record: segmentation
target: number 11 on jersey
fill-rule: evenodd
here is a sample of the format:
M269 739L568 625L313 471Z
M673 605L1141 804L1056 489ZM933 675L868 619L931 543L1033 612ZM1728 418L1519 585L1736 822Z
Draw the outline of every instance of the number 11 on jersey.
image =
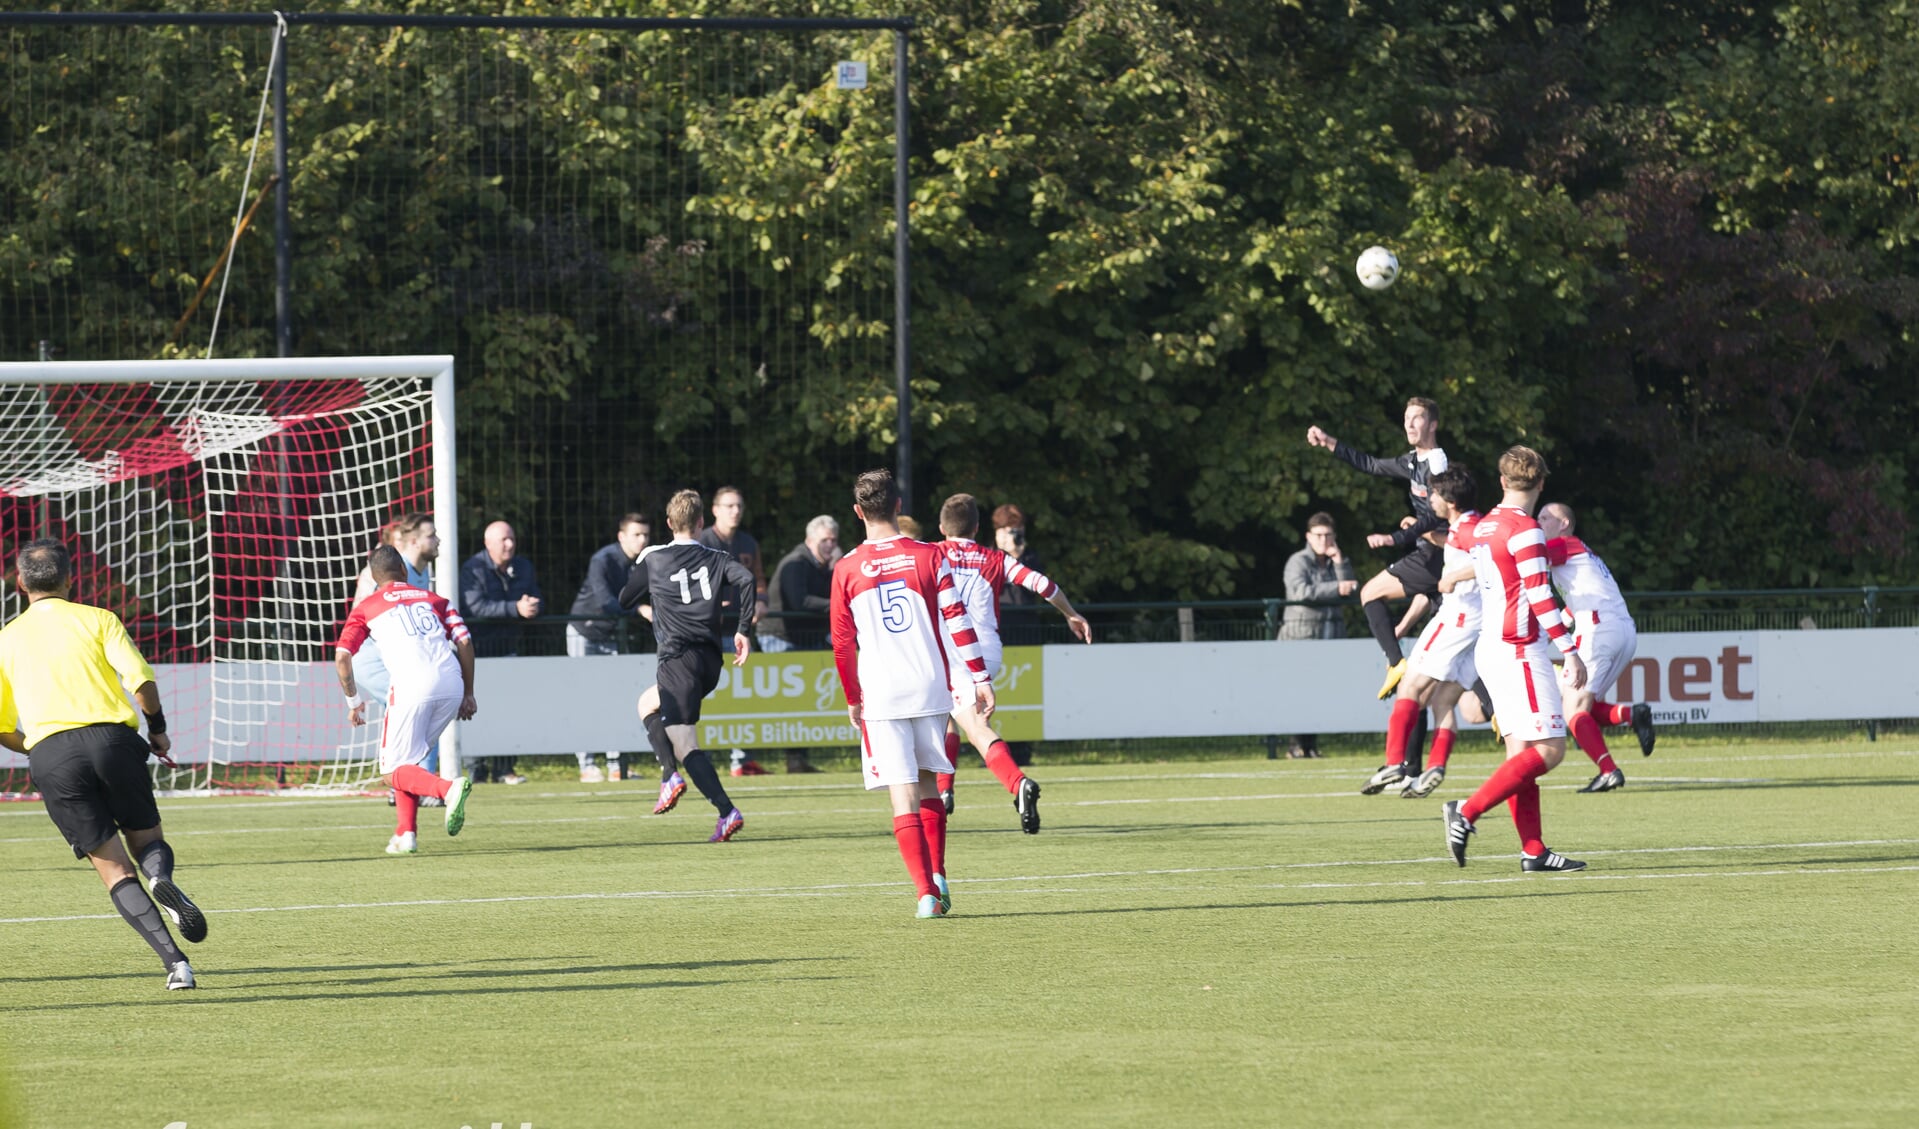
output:
M690 574L683 568L668 578L678 583L683 604L692 603L692 598L689 579L698 581L702 600L711 600L712 596L709 570L705 565Z

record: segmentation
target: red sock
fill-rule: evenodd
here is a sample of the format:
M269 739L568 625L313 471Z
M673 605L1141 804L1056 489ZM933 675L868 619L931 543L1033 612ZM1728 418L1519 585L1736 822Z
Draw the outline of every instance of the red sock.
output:
M417 833L417 819L418 801L415 795L403 788L396 788L394 794L397 819L396 834Z
M1527 784L1548 771L1543 756L1534 748L1527 748L1516 756L1508 758L1476 792L1461 806L1460 813L1469 820L1476 821L1485 811L1518 793Z
M1417 701L1409 698L1395 699L1387 730L1385 750L1385 763L1390 766L1404 763L1406 757L1406 748L1417 722L1421 707Z
M1454 729L1442 727L1433 734L1432 743L1426 762L1428 768L1444 768L1447 764L1456 734Z
M1588 712L1603 726L1615 726L1628 724L1631 720L1631 705L1614 704L1596 700Z
M928 853L929 863L933 874L947 874L945 866L945 849L947 833L947 816L943 802L936 798L923 800L918 813Z
M394 787L400 792L411 793L417 797L430 796L444 798L448 792L451 783L417 765L404 765L392 772L391 779Z
M1612 772L1616 770L1616 765L1609 753L1598 721L1588 712L1574 715L1570 720L1569 727L1573 737L1579 746L1599 768L1601 772Z
M948 732L945 736L945 754L949 762L957 769L959 755L961 747L961 736L956 732ZM955 773L938 773L937 778L937 787L942 792L954 789Z
M1000 781L1009 793L1016 795L1020 784L1024 779L1023 771L1013 762L1009 747L1004 740L995 740L984 755L986 765Z
M1525 854L1536 856L1544 854L1546 849L1542 839L1542 821L1539 789L1535 780L1529 780L1508 799L1508 806Z
M932 869L921 814L915 813L895 817L893 824L895 838L902 858L919 895L938 894L931 880Z

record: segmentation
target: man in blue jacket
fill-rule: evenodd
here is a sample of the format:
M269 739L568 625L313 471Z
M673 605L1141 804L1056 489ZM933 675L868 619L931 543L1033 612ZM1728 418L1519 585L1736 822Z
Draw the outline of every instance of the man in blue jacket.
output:
M617 618L630 614L619 607L618 595L626 582L633 563L650 544L650 523L644 515L631 511L622 517L616 530L616 540L595 552L588 564L586 575L570 611L572 616L606 617L570 622L566 629L567 654L572 657L619 654ZM577 752L582 783L597 783L607 779L620 780L620 751L607 751L607 770L603 772L593 764L592 752Z
M522 631L518 624L471 622L475 620L531 619L541 613L542 599L533 563L517 555L517 536L512 526L503 520L490 523L483 533L483 550L462 563L460 588L462 611L469 621L478 657L517 655ZM477 760L473 770L474 782L524 783L525 778L516 773L511 758L496 757Z

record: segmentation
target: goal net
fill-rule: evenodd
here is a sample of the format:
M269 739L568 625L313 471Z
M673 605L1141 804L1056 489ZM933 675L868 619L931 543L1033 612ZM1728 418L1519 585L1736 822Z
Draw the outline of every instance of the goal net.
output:
M156 783L168 790L266 790L289 787L356 788L377 778L378 705L363 729L349 726L334 672L332 645L349 609L359 572L386 525L411 512L432 515L443 542L435 586L452 599L457 579L450 356L304 359L0 364L0 546L9 575L0 599L0 623L26 607L10 573L18 548L33 538L54 537L70 550L74 563L73 599L116 612L156 672L179 771L155 765ZM0 794L29 790L26 758L0 750Z

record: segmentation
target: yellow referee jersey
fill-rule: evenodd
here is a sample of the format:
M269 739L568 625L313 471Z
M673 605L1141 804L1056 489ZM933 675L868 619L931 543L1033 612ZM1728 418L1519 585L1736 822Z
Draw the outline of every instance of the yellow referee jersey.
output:
M155 675L134 644L118 617L106 610L57 598L44 598L32 604L0 631L0 732L22 731L29 749L49 735L84 726L116 722L137 728L140 718L128 695Z

